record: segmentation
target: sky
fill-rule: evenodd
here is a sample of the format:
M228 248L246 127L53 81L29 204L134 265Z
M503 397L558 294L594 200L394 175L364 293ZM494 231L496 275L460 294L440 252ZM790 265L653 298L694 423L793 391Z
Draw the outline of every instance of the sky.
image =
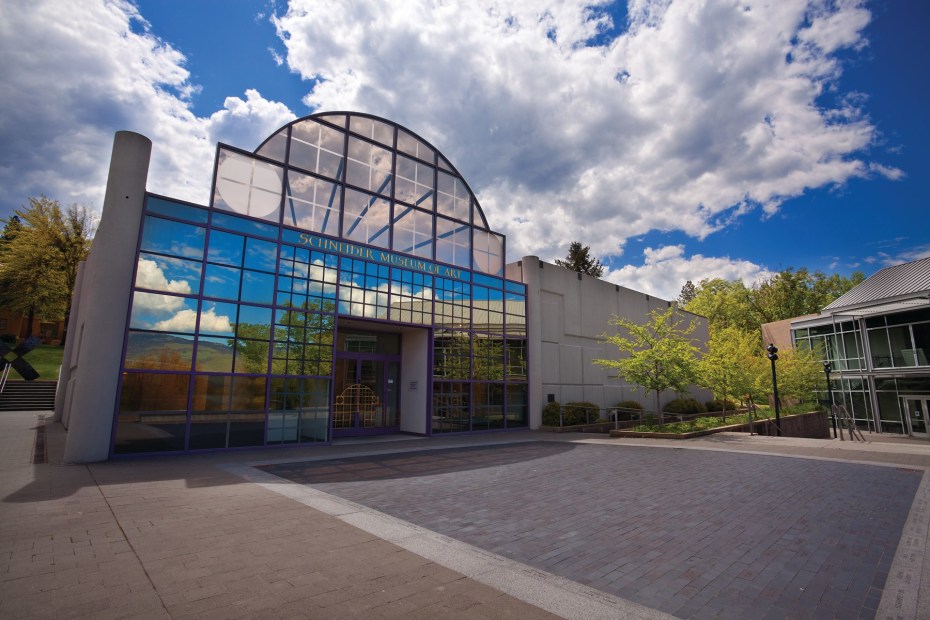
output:
M38 195L101 210L114 131L133 130L154 141L148 190L207 205L217 141L250 150L292 119L327 110L370 113L397 122L424 138L448 158L474 190L492 229L507 236L508 260L531 254L548 261L564 257L571 241L579 240L606 265L605 280L671 300L686 282L718 277L752 284L786 268L868 276L884 266L930 256L930 43L930 3L921 0L631 0L627 2L516 0L231 1L227 0L0 0L0 201L0 219Z

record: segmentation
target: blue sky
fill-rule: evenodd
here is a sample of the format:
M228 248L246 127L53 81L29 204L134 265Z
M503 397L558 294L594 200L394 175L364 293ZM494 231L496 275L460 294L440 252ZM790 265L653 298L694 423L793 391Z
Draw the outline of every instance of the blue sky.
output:
M216 141L252 150L281 124L316 111L351 110L376 114L401 123L431 142L462 172L481 202L492 228L507 235L510 259L531 253L549 261L563 256L571 240L582 240L610 267L606 279L667 298L675 297L684 281L715 277L752 281L789 266L847 274L930 255L930 126L926 112L930 103L930 3L919 1L822 1L636 0L630 3L520 0L435 3L429 0L339 3L140 0L39 1L0 4L0 46L7 74L0 92L0 178L5 188L0 218L38 193L100 209L113 131L127 129L146 134L155 143L148 189L206 204Z

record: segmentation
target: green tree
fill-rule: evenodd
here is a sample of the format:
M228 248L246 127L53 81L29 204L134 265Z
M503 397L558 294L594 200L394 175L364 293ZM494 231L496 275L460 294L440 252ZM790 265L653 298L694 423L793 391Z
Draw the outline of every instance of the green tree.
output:
M5 221L3 241L0 245L0 306L26 314L29 327L27 337L31 335L31 326L35 317L47 320L64 320L66 327L70 312L72 295L76 280L78 265L88 254L94 221L88 208L74 205L63 211L58 201L42 196L38 198L30 198L28 207L15 211L13 216ZM67 338L63 332L62 342Z
M694 383L696 374L696 362L699 352L691 337L697 326L695 319L687 322L685 317L673 306L664 311L652 310L647 321L641 324L616 315L611 319L610 324L623 330L626 334L602 335L604 341L616 346L621 354L621 359L596 359L593 363L616 371L618 376L631 383L655 394L655 410L661 413L660 393L668 388L684 393L688 386Z
M728 399L743 402L756 392L760 375L764 374L765 369L760 356L761 340L758 333L743 331L736 327L727 326L714 330L708 342L707 350L698 363L698 383L714 392L715 397L725 403ZM726 412L724 404L724 420Z
M778 352L778 359L776 363L776 377L780 399L784 402L788 401L809 402L815 400L815 393L823 385L823 366L813 350L807 348L797 349L782 348ZM764 393L772 393L771 372L770 362L766 359L765 370L759 381L760 387L764 387Z
M603 274L604 268L598 259L590 255L590 246L582 246L581 242L575 241L570 244L569 251L565 260L556 260L555 264L569 269L578 272L600 278Z
M743 331L751 331L758 330L760 323L748 300L750 290L739 280L730 281L720 278L701 280L695 289L693 297L681 306L687 311L707 318L710 330L726 327L733 327Z
M860 271L847 277L836 274L828 276L820 272L809 273L807 269L788 268L747 288L740 280L709 279L701 280L691 295L685 296L685 286L680 299L683 309L708 318L710 330L731 326L747 331L756 331L761 324L819 312L827 305L862 281L864 277Z

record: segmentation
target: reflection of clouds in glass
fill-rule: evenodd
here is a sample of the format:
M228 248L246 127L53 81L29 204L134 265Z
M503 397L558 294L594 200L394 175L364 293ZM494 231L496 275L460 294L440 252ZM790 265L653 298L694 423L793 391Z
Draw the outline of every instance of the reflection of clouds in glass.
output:
M173 312L184 306L185 299L180 297L152 293L136 292L134 298L133 311L150 314L164 314L169 312Z
M191 288L187 281L179 280L168 280L164 272L159 266L156 261L143 258L140 258L138 262L136 281L136 287L145 288L185 294L191 294Z
M196 311L189 309L185 309L178 312L170 318L160 321L154 325L154 329L165 331L172 331L193 332L195 328L197 316ZM222 315L217 315L214 307L201 313L201 331L232 331L232 325L228 316Z
M392 280L390 291L393 295L398 295L417 298L426 300L433 299L433 288L421 285L414 286L408 283L403 283Z

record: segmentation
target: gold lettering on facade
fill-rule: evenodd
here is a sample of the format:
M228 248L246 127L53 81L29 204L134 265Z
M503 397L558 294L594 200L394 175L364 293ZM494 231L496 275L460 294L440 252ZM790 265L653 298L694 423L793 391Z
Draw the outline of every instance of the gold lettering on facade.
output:
M418 270L424 272L458 279L462 279L462 270L443 266L426 261L406 257L386 251L378 251L342 241L334 241L306 233L299 233L299 245L306 245L323 250L331 251L345 256L362 258L382 263Z

